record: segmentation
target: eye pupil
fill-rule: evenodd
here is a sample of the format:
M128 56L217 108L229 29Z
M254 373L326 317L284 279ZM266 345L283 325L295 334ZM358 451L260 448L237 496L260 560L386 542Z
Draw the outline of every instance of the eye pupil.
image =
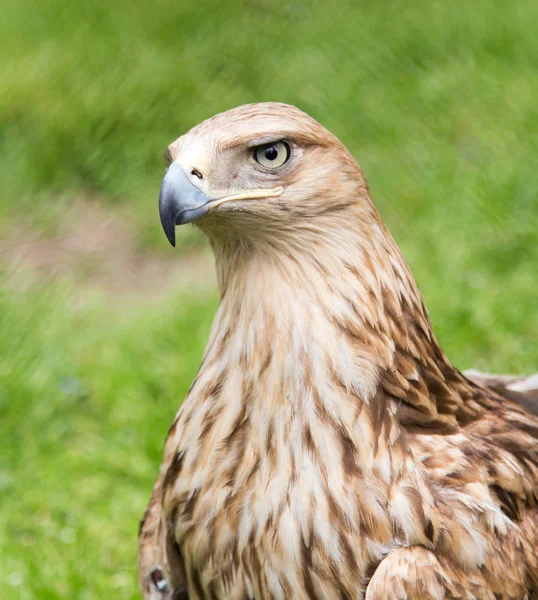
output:
M273 146L271 146L265 149L265 158L270 161L274 161L278 156L278 150Z

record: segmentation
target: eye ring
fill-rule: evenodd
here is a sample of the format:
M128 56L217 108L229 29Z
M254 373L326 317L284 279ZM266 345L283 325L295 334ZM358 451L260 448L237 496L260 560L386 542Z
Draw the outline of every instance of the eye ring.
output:
M284 165L289 160L291 153L290 147L288 143L283 141L279 141L275 142L272 142L255 147L253 151L254 160L263 167L270 170L274 170Z

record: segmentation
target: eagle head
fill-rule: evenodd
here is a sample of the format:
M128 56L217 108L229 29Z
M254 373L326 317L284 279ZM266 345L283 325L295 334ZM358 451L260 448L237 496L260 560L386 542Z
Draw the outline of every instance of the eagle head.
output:
M339 216L343 223L345 210L354 205L368 204L368 194L362 173L351 155L339 140L307 114L292 106L279 103L259 103L235 108L207 120L179 138L169 146L165 155L168 168L161 187L159 205L162 226L170 243L175 246L175 226L194 221L211 238L234 234L244 239L263 239L264 231L273 240L288 233L297 238L302 228L312 231L320 217Z

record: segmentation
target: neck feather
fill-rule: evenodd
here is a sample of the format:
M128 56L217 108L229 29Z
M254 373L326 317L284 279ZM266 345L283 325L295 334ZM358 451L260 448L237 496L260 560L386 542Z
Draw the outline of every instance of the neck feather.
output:
M451 365L436 341L426 309L409 268L374 208L364 212L331 214L316 221L315 225L304 225L293 235L285 231L281 237L258 235L257 241L227 237L225 242L213 241L217 264L221 301L204 361L207 369L232 373L239 365L244 388L250 390L250 402L260 402L262 414L272 410L324 410L342 424L353 421L365 405L393 423L455 429L459 419L472 418L479 408L469 401L473 391L461 374ZM387 435L392 435L392 426L387 428Z

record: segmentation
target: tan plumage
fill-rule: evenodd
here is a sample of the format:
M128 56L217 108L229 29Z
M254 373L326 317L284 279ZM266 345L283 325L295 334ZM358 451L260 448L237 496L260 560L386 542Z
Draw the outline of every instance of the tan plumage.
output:
M200 370L168 434L161 471L140 533L139 576L145 598L242 599L442 598L524 600L538 597L538 421L531 383L472 373L467 377L454 368L437 343L424 304L409 269L371 201L363 174L343 145L315 121L294 107L270 103L239 107L204 122L169 146L167 155L183 187L209 198L197 223L207 236L214 250L221 300ZM253 147L282 139L289 145L291 157L274 170L256 164ZM169 184L164 180L160 213L169 208Z

